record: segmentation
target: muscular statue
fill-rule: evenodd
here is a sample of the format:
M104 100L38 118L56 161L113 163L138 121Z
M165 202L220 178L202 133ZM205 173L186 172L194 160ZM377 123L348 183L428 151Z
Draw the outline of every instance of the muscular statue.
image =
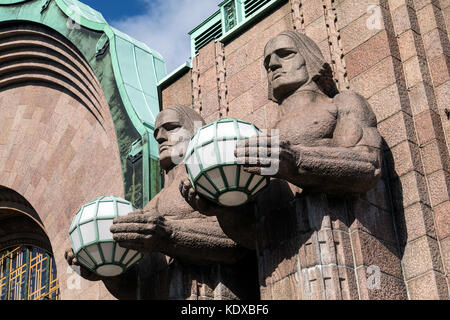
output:
M208 216L197 211L180 195L179 188L183 181L188 179L185 167L182 160L190 139L194 134L196 129L205 124L203 119L191 108L183 106L174 105L160 112L156 120L154 135L159 145L160 165L167 173L164 188L146 206L143 210L138 210L126 216L115 219L111 229L114 238L122 247L137 250L143 252L158 252L189 264L202 265L213 263L233 264L243 257L247 251L224 234L213 211ZM90 281L103 280L109 288L113 288L117 291L124 290L127 274L114 278L100 278L82 267L81 275ZM65 252L68 263L78 265L71 248ZM203 207L207 212L208 204Z
M344 217L355 215L347 205L347 195L357 195L367 192L377 184L381 176L382 153L376 118L367 101L361 96L351 91L337 92L329 67L316 44L305 35L294 31L285 31L267 42L264 54L264 66L267 71L270 99L279 105L278 116L270 136L262 135L238 141L235 152L237 159L247 172L268 175L272 178L268 187L254 202L232 208L220 207L196 194L187 176L185 167L181 160L186 150L189 139L194 133L194 123L204 124L203 119L189 107L173 106L162 111L156 120L155 135L159 145L161 167L168 173L165 187L145 208L127 216L115 219L111 231L121 246L145 252L160 252L168 256L195 264L212 263L234 264L250 249L258 249L258 270L262 297L274 297L271 292L287 292L290 283L276 284L287 288L272 291L263 289L274 284L278 276L299 273L307 285L320 278L309 279L309 268L314 268L323 262L301 259L299 252L311 252L303 246L319 241L318 234L322 227L320 219L327 215L329 219L340 219L349 226L350 219ZM305 285L300 297L309 297L311 292ZM322 254L317 243L313 256L318 258ZM68 261L73 264L73 254L69 250Z
M273 218L264 220L276 223L284 218L275 212L299 211L291 204L296 202L292 189L286 183L299 187L303 195L311 193L337 195L365 193L376 185L381 175L381 137L378 132L376 117L365 99L358 94L350 91L337 93L329 65L325 61L317 45L304 34L294 31L286 31L271 39L266 45L264 55L264 66L267 70L269 99L279 104L278 117L274 129L278 130L278 136L262 135L239 141L235 153L238 159L247 172L267 175L266 168L279 168L270 175L272 179L269 187L256 201L260 217L272 211ZM257 218L253 223L242 220L253 216L252 209L239 207L234 209L234 216L220 210L217 215L219 221L226 219L228 228L224 230L230 237L246 247L254 247L254 242L267 241L255 235L255 225ZM187 182L183 187L183 196L189 201L201 201ZM278 140L276 145L272 146L274 138ZM305 230L310 230L310 226L304 226Z
M327 64L321 54L320 50L312 40L303 34L293 31L285 31L268 42L265 48L264 65L267 71L269 87L269 98L279 104L279 117L275 127L279 132L279 150L270 150L270 139L261 140L256 137L238 143L237 150L238 159L244 166L248 172L259 173L263 167L273 166L275 160L279 170L273 177L285 180L307 191L336 194L355 193L364 193L375 186L381 174L381 138L376 127L377 123L376 118L366 100L358 94L348 91L331 97L332 80L327 71ZM251 148L256 148L258 156L257 161L246 156ZM278 151L277 158L272 154Z
M182 106L171 106L161 112L156 119L154 135L159 144L160 166L168 172L164 189L150 201L144 209L133 214L115 219L111 231L115 240L124 248L134 249L143 252L160 252L173 257L196 263L208 262L235 263L242 255L243 249L225 235L214 216L209 217L199 213L183 199L179 191L180 183L188 177L182 160L190 139L195 133L195 123L200 126L205 122L193 109Z

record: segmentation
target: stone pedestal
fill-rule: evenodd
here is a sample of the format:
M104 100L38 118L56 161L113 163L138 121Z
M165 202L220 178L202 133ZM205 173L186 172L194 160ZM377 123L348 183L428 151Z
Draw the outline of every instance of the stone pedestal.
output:
M145 260L139 264L138 299L145 300L254 300L259 299L259 292L257 284L256 263L254 257L248 257L237 264L232 266L223 264L213 264L201 266L196 265L184 264L180 261L174 260L161 254L155 253L146 256Z
M329 300L380 299L407 299L406 291L403 279L400 256L395 237L391 213L369 202L380 191L382 180L377 188L368 195L355 196L332 196L324 194L307 194L293 188L281 181L277 181L262 197L257 206L257 250L261 299L293 299L308 300L325 299Z

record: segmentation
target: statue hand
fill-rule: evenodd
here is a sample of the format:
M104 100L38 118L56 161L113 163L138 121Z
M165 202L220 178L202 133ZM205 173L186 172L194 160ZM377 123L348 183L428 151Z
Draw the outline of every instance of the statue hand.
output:
M103 277L99 276L92 272L88 269L81 265L76 258L72 248L68 248L65 252L65 258L68 263L71 266L75 266L76 268L75 269L80 276L85 279L89 281L98 281L103 279Z
M288 178L297 175L297 171L299 155L297 151L293 149L289 141L279 141L279 136L272 136L268 135L261 135L238 141L235 150L235 155L239 164L243 165L245 171L254 174L278 178L286 180Z
M214 203L204 199L195 191L189 179L185 178L187 179L181 180L179 188L182 196L186 201L194 210L199 212L205 215L210 216L215 215L214 210Z
M170 235L170 232L166 226L164 217L142 210L138 210L126 216L113 219L113 224L110 229L113 235L113 239L117 241L121 247L141 251L146 251L157 252Z

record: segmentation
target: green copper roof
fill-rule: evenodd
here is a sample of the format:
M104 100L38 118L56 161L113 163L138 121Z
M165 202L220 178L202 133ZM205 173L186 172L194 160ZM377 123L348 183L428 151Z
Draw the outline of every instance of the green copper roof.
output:
M277 5L287 1L288 0L223 0L218 6L221 8L188 33L191 38L191 57L196 56L201 48L211 41L216 41L225 42L244 31L247 26L257 21L257 19L268 12Z
M104 42L109 44L115 78L122 100L134 126L142 135L148 129L153 129L155 119L159 111L159 106L157 90L157 83L166 76L165 63L161 55L144 44L108 25L101 13L76 0L0 0L0 6L4 6L0 11L0 21L21 20L27 20L42 23L59 31L67 28L67 22L62 25L55 15L44 14L44 10L54 1L63 13L81 26L92 30L104 32L107 38ZM151 155L155 158L159 157L158 153ZM19 6L12 6L12 4L24 3ZM85 57L88 61L92 57Z
M60 7L66 9L64 10L73 20L77 21L77 16L92 23L96 23L100 25L108 23L103 17L101 13L95 10L83 3L79 1L75 0L57 0Z
M42 24L60 33L76 46L89 64L99 80L110 108L116 130L124 175L124 183L127 184L126 159L133 143L140 139L142 145L144 181L143 182L144 206L148 199L150 179L156 180L155 172L159 172L159 168L153 168L150 159L158 160L158 148L157 143L153 136L154 123L159 110L157 85L166 75L166 68L164 60L159 53L151 49L145 44L136 40L112 27L106 22L101 13L76 0L0 0L0 22L21 20ZM150 192L154 195L154 187Z
M81 2L76 0L54 0L60 9L75 23L92 30L104 32L108 38L113 59L114 74L123 102L133 124L142 135L147 128L153 129L155 119L159 112L158 94L156 85L167 74L164 60L160 54L141 42L136 40L112 27L106 22L101 13ZM67 28L66 24L62 26L55 25L56 17L43 14L43 10L50 5L51 0L0 0L0 5L4 6L0 13L0 21L17 20L27 20L42 23L57 30L61 28ZM10 4L28 2L18 6L10 6ZM159 157L155 153L153 157Z
M166 72L164 60L157 52L153 51L143 44L131 38L125 34L111 27L113 34L110 38L114 38L113 44L117 57L117 71L121 76L121 82L137 117L139 118L140 122L153 128L154 122L159 111L159 107L157 89L157 83L165 76Z
M88 6L76 0L55 0L60 8L66 13L66 15L79 24L91 29L105 32L109 39L113 61L114 71L119 89L127 110L133 123L141 134L144 132L145 127L154 128L154 122L159 111L159 106L156 85L166 74L165 62L159 53L151 49L145 44L131 37L108 25L101 14ZM153 154L151 155L157 158L158 154Z
M27 1L30 1L28 0L0 0L0 5L16 4L19 3Z

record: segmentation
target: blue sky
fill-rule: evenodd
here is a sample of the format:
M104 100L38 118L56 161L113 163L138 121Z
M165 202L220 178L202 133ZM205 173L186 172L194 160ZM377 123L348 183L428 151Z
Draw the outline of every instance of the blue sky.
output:
M124 1L118 0L80 0L84 3L101 12L106 20L114 27L145 43L151 48L159 52L165 58L168 72L169 73L189 59L190 55L190 45L188 32L207 18L217 10L220 0L128 0Z
M121 19L121 18L140 14L145 7L146 6L145 1L137 0L119 1L121 0L81 0L81 2L85 3L96 10L101 12L105 18L105 19L109 21Z

